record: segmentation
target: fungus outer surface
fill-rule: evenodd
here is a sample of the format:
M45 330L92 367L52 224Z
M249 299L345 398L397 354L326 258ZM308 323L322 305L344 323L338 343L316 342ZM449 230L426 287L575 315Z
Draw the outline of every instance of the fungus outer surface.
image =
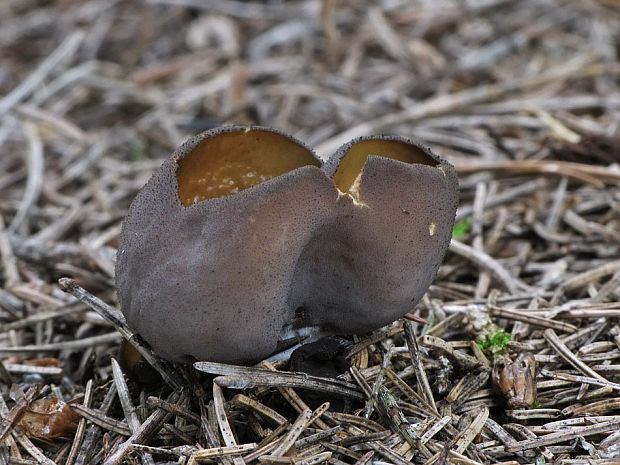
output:
M121 231L116 271L117 287L122 310L130 326L162 357L184 362L197 359L237 363L267 356L276 347L281 328L294 314L286 305L296 257L316 224L320 224L329 208L327 200L336 197L332 182L320 169L312 151L288 136L266 129L220 128L191 139L180 147L155 173L134 199ZM235 193L225 192L218 198L206 198L194 204L195 196L203 197L200 191L190 193L185 206L181 201L178 171L185 158L197 155L197 168L210 158L220 159L233 152L239 159L250 159L250 168L266 165L268 175L273 175L273 165L284 173ZM261 142L258 147L252 147L258 134ZM188 169L189 180L201 179L200 173L193 178ZM277 159L286 161L278 167Z
M286 327L326 329L343 335L376 329L410 311L428 288L449 245L459 188L453 167L426 149L400 137L359 138L342 147L322 166L311 150L292 138L267 128L230 128L213 129L184 143L160 168L133 201L121 232L117 262L117 286L122 309L130 325L161 357L182 361L197 359L231 363L253 362L270 355ZM296 309L303 307L302 318L296 322Z
M337 213L318 232L303 252L295 278L311 291L294 301L305 308L308 322L316 325L327 325L339 334L353 334L376 329L404 315L417 304L432 281L447 250L451 235L458 198L458 181L453 167L423 147L405 138L380 136L361 138L344 145L324 164L323 169L342 194L337 199Z

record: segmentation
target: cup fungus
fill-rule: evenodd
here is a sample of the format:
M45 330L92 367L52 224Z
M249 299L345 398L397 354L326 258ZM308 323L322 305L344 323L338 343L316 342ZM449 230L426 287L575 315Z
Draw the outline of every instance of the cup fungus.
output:
M208 131L187 141L156 172L133 201L121 231L116 276L122 310L131 326L164 358L181 361L202 360L235 363L257 360L272 353L288 330L301 330L347 334L375 329L409 312L428 288L448 247L456 209L458 185L453 167L427 150L403 138L387 137L362 138L344 145L323 166L311 150L289 136L267 128L226 127Z

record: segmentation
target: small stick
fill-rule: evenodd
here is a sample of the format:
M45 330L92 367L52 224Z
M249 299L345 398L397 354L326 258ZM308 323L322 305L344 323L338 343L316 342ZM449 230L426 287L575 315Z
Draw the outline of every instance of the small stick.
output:
M148 446L140 444L132 444L130 447L131 450L148 453L154 455L159 455L163 456L172 460L178 460L183 454L174 450L166 449L159 447Z
M365 397L358 391L355 385L331 378L325 378L299 373L280 371L274 372L266 368L245 367L212 362L195 362L194 366L197 370L217 375L223 375L216 378L219 385L232 388L243 389L255 386L282 386L297 387L331 393L353 398L361 401Z
M84 465L88 464L91 458L91 450L93 449L93 445L98 441L101 431L100 427L94 424L91 424L86 431L84 438L81 444L76 458L74 464L77 465ZM116 396L116 385L112 382L98 410L101 414L106 415L110 409Z
M287 423L287 419L274 410L257 401L242 394L236 394L231 401L235 405L247 407L251 408L265 418L269 420L277 425L281 425Z
M514 452L526 450L572 440L580 436L588 436L615 431L620 425L620 418L614 420L589 426L569 429L569 430L552 433L542 437L520 441L515 444L506 446L505 448L507 452Z
M456 162L455 166L459 174L469 174L473 172L478 173L482 171L503 172L508 173L512 176L534 174L540 174L562 176L578 180L585 183L593 185L600 189L604 189L604 182L614 183L620 179L620 173L615 172L604 167L572 162L554 161L547 160L487 161L468 160L467 163L462 163Z
M331 437L343 429L341 426L335 426L335 427L310 435L296 441L295 446L298 450L303 448Z
M390 448L379 442L376 441L368 443L371 448L376 452L386 458L390 461L396 465L409 465L412 463L407 460L399 454L395 452Z
M404 323L404 330L407 344L411 358L413 367L415 371L418 384L428 403L434 413L438 415L438 411L434 399L430 386L419 355L419 349L413 324L408 321Z
M122 336L115 332L105 334L76 340L45 344L37 344L14 347L0 347L0 355L13 354L47 352L52 352L66 350L78 350L88 348L97 345L102 345L117 342Z
M511 276L509 272L496 260L487 254L454 239L452 239L449 246L450 251L468 260L480 268L484 269L493 276L513 294L523 291L533 292L532 288L520 280Z
M215 382L213 384L213 394L214 406L219 427L225 444L230 447L238 446L228 420L224 407L225 401L221 387ZM232 457L234 465L244 465L245 461L240 457Z
M388 430L379 432L371 433L365 433L347 437L337 443L341 445L347 447L357 444L375 441L383 441L392 435L392 432Z
M65 465L72 465L76 459L86 432L86 418L81 418L79 422L69 454L65 463ZM87 408L91 407L93 388L93 380L89 379L86 385L85 393L82 405Z
M43 181L44 166L43 145L36 126L32 123L26 121L24 128L29 143L28 174L25 191L17 211L8 228L8 234L15 234L27 218L31 208L36 202L40 194ZM2 110L0 109L0 115L2 114ZM0 101L0 107L2 106Z
M20 281L19 272L17 266L17 261L7 234L7 229L6 231L4 220L0 213L0 257L2 258L2 262L4 274L4 288L9 289L11 288Z
M595 415L614 411L620 408L620 397L616 397L602 400L582 405L578 404L572 404L562 410L561 414L565 416L576 415Z
M381 363L381 367L379 372L375 378L371 391L370 396L367 396L366 402L364 410L364 417L369 419L372 414L377 403L378 396L380 388L383 386L385 376L385 372L389 365L394 352L391 348L388 352L383 355L383 359Z
M117 394L118 396L129 427L133 434L139 428L141 423L136 412L135 408L132 403L130 398L129 389L123 375L121 367L115 358L111 358L112 373L117 387Z
M210 448L222 447L217 432L217 427L214 422L210 421L214 414L213 402L210 403L209 406L205 406L203 397L198 398L201 415L201 424L207 446ZM230 465L232 462L230 458L225 456L221 458L222 465Z
M469 370L476 368L481 365L477 359L451 347L447 342L440 338L426 334L427 335L422 336L420 341L422 345L430 347L441 352L462 366L464 369Z
M108 456L104 462L104 465L119 465L129 451L132 444L145 442L149 437L160 429L162 425L171 415L170 413L158 409L149 416L145 422L141 424L139 429L134 433L124 442L115 447L112 453ZM169 401L174 402L178 401L180 397L179 393L174 393L169 397Z
M406 395L412 403L417 405L424 409L426 409L428 414L437 418L439 418L439 414L433 410L433 409L423 397L422 397L396 374L393 370L389 369L385 371L390 379L398 389Z
M402 332L402 327L398 326L394 327L390 326L391 327L384 328L373 333L369 336L362 339L353 346L347 355L347 359L358 353L362 351L372 345L380 341L393 336L398 333Z
M546 184L545 180L539 178L532 181L525 182L514 187L508 189L495 195L485 198L485 202L483 208L486 209L504 204L516 199L518 197L541 190ZM458 208L455 219L457 222L473 214L473 205L466 205Z
M354 465L365 465L369 464L373 457L375 452L373 451L369 451L363 455L360 459L356 461Z
M124 436L131 436L132 432L125 424L118 420L112 418L106 415L101 411L89 408L82 405L77 404L72 406L72 409L82 417L90 421L94 424L106 430L111 431Z
M350 368L350 372L353 378L362 390L367 398L372 398L372 389L367 382L357 367L351 364Z
M556 321L552 319L538 316L530 314L529 312L523 311L510 310L497 307L491 307L489 311L491 315L499 318L503 318L511 320L524 322L533 326L550 328L566 332L573 333L578 330L575 326L564 322Z
M476 392L486 384L491 374L490 370L481 370L478 374L470 373L464 376L451 391L446 398L447 401L453 403L453 407L460 406L470 397L472 393Z
M302 412L301 413L293 424L291 428L282 441L272 452L271 455L276 456L281 456L285 455L306 428L312 414L311 410L307 409Z
M7 373L28 374L38 374L44 376L59 376L63 373L63 369L59 367L50 367L31 365L22 364L4 363L3 365Z
M588 270L572 277L568 279L560 285L560 288L565 291L569 291L577 289L606 276L611 275L620 270L620 260L615 260Z
M311 416L306 427L306 428L317 421L324 413L326 413L330 406L330 402L325 402L322 404L313 411Z
M620 288L620 270L615 272L611 278L600 288L595 296L591 300L592 303L598 303L602 302L612 293L616 291Z
M85 290L74 281L68 278L62 278L58 280L61 289L75 297L101 316L115 327L122 337L132 344L145 359L162 377L167 384L173 389L180 393L183 389L183 385L174 371L168 364L158 358L147 348L139 342L137 336L130 330L125 321L125 319L120 312Z
M174 404L166 401L154 396L148 396L146 403L149 408L155 407L161 409L165 410L173 414L178 417L182 417L191 421L198 425L202 424L201 423L201 418L197 415L186 409L181 408L178 404Z
M292 388L284 387L278 387L279 391L288 402L300 413L304 410L309 408L305 403L299 396ZM319 417L314 423L317 427L323 430L327 430L331 427L321 419ZM263 367L271 371L277 372L276 368L268 361L264 360L262 363Z
M256 443L249 443L233 446L226 446L215 448L203 449L192 453L190 459L190 463L200 461L230 455L239 455L246 452L250 452L256 449L257 445Z
M131 400L128 387L119 364L115 358L111 358L112 372L117 389L117 393L128 425L132 433L135 433L140 429L141 423L135 408ZM142 452L142 460L144 465L154 465L154 461L152 456L146 452Z
M484 407L483 408L472 422L463 432L461 436L453 443L456 447L456 453L462 454L472 442L482 429L484 427L485 423L489 416L489 412L488 408Z
M606 379L597 373L576 357L560 339L552 329L547 329L544 333L544 337L558 354L579 371L588 377L598 379L602 381L607 381Z
M39 65L36 70L32 73L8 94L0 100L0 119L18 103L25 98L38 87L41 82L53 71L56 66L69 57L75 54L82 42L85 36L84 32L80 31L76 31L68 37L44 60Z
M372 420L362 417L350 414L343 413L337 412L329 412L329 417L333 419L335 422L346 423L359 427L367 429L376 432L382 432L386 430L383 426Z
M324 141L315 147L316 153L324 159L342 145L348 141L357 137L379 131L385 127L405 122L417 121L427 118L451 112L458 108L466 108L479 103L496 100L510 92L523 91L529 88L567 77L573 78L599 70L593 66L589 67L585 66L583 60L577 60L569 63L564 66L533 77L517 79L499 84L485 84L448 94L443 93L432 97L397 112L391 112L350 127L346 130ZM472 171L478 172L479 168Z
M408 422L398 405L395 398L391 395L386 387L381 386L378 393L378 400L384 408L390 422L398 433L413 447L417 447L418 436L414 425Z
M74 303L64 304L57 308L49 311L40 311L38 312L8 323L0 324L0 331L3 332L13 329L19 329L37 323L46 321L51 319L64 317L69 315L73 315L77 313L86 311L88 309L80 302L72 302Z
M284 438L285 437L277 437L281 432L290 426L290 422L285 425L280 425L282 426L274 430L274 434L277 430L278 434L269 435L268 437L259 444L257 449L250 453L243 456L246 463L248 463L254 460L258 459L258 457L265 455L269 455L270 452L277 447ZM280 431L279 431L281 427L285 427ZM270 439L269 441L266 439Z
M439 419L436 419L428 430L421 436L420 440L422 444L426 444L432 437L440 431L452 420L451 416L447 415Z
M323 452L313 456L301 459L296 459L288 457L284 457L269 455L264 455L258 458L261 463L265 463L279 465L315 465L327 461L331 458L332 454L331 452Z
M564 373L542 369L540 374L556 379L570 381L577 383L596 385L604 387L608 387L614 390L620 391L620 384L609 381L605 379L573 375L568 373Z

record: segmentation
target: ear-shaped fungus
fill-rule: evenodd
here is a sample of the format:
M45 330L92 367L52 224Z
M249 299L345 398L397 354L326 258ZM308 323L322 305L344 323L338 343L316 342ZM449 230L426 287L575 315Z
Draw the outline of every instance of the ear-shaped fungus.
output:
M391 322L412 310L431 284L449 244L458 200L458 181L453 167L426 149L404 138L390 137L370 137L355 140L344 145L325 163L323 170L334 182L339 192L334 215L314 234L302 254L296 272L296 282L305 285L294 285L297 299L294 304L306 309L307 324L331 327L335 333L350 334L373 330Z
M343 146L322 168L314 153L295 140L271 129L230 127L209 131L188 141L163 164L134 200L121 232L116 274L121 308L131 326L164 358L185 361L197 359L234 363L256 360L272 353L284 331L293 328L318 328L340 333L353 333L377 328L409 312L428 288L447 248L455 215L458 185L453 167L405 138L363 138Z
M199 359L235 362L261 357L274 350L282 327L291 316L286 301L295 262L291 260L308 240L315 223L320 224L322 211L334 191L331 182L319 169L320 163L309 149L285 135L266 129L225 128L207 132L186 142L160 167L134 200L123 226L120 238L116 277L121 306L129 324L148 342L156 353L165 358L183 361Z

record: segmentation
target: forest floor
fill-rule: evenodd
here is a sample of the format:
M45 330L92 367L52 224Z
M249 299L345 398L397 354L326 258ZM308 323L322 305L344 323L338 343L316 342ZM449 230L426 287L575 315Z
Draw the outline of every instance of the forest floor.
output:
M0 464L194 463L353 464L380 463L403 464L611 464L620 461L620 4L615 0L467 0L296 0L292 1L178 0L3 0L0 9ZM101 315L119 316L113 269L121 223L135 194L167 156L190 135L231 123L276 127L303 141L325 159L350 138L373 134L395 134L417 139L454 164L460 179L460 201L452 243L434 282L412 313L428 324L403 319L370 334L349 336L346 357L351 367L336 380L290 374L285 360L260 370L212 364L199 365L215 379L188 367L159 366L172 379L169 384L124 375L117 362L123 319L112 322ZM255 387L233 389L251 378Z

